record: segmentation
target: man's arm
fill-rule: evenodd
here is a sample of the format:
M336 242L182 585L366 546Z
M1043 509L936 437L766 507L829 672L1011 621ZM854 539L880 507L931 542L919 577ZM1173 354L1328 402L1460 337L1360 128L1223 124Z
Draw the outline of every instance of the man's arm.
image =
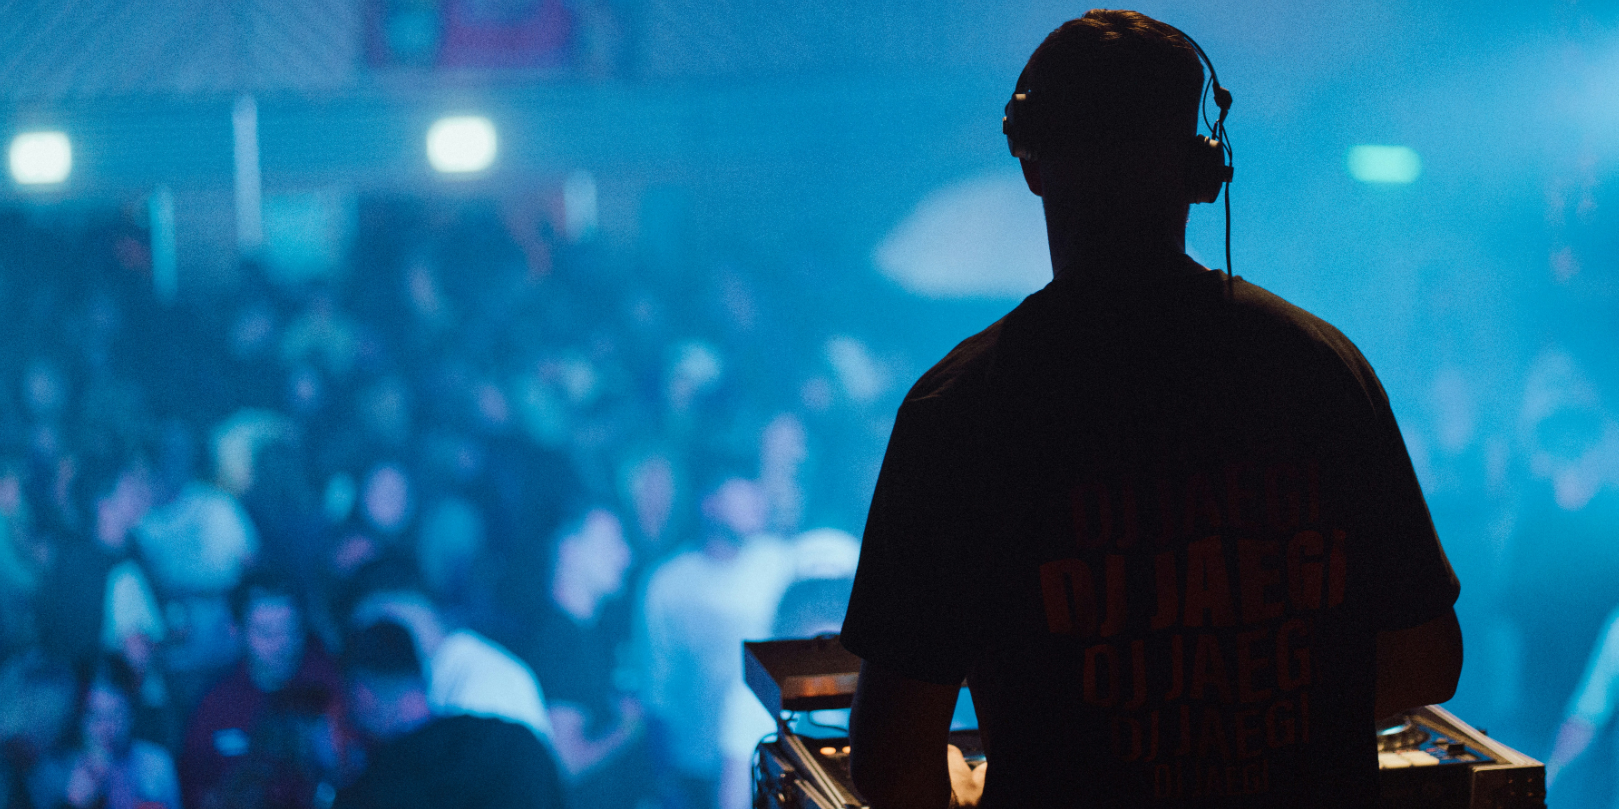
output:
M1605 629L1594 650L1583 678L1571 701L1568 713L1558 731L1552 752L1546 762L1546 781L1550 787L1562 771L1585 751L1612 716L1619 693L1619 636L1619 609L1609 615Z
M1408 629L1378 632L1376 636L1376 672L1375 719L1387 718L1418 706L1445 702L1454 695L1462 666L1463 652L1462 635L1453 607L1436 618Z
M951 719L960 688L915 680L863 663L853 705L850 723L851 750L850 771L856 787L875 809L943 809L949 804L951 791L946 756Z

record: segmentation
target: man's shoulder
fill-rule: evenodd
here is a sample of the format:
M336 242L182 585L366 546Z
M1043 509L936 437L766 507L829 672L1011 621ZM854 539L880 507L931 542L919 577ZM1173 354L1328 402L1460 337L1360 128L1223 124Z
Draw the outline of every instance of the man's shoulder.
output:
M234 666L207 688L193 716L193 722L217 721L221 713L236 714L244 712L249 705L262 697L262 692L253 682L244 662Z
M1007 318L1003 317L981 331L963 340L920 377L905 396L904 404L914 406L918 403L969 396L981 390L994 366L1001 344Z
M372 786L418 779L434 779L433 768L444 766L464 766L470 762L483 761L494 767L501 760L523 756L543 748L533 733L521 725L498 717L455 714L435 717L428 722L385 744L377 750L361 782L370 781Z
M1337 328L1323 318L1269 290L1238 276L1238 301L1251 318L1259 322L1267 323L1280 330L1292 333L1302 340L1354 349L1353 343Z
M532 676L527 667L521 660L503 646L470 629L461 628L449 633L438 651L433 655L430 665L433 669L463 669L467 672L487 677L494 676L513 676L526 679Z
M1367 396L1382 397L1382 388L1370 364L1351 339L1325 319L1259 286L1239 278L1238 299L1250 328L1256 329L1256 345L1264 345L1268 351L1294 353L1309 362L1303 366L1316 374L1327 373L1358 389Z

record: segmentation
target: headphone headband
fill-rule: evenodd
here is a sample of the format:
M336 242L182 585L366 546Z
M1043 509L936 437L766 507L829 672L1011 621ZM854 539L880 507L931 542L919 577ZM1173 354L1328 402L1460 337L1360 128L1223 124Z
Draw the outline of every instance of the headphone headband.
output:
M1209 80L1200 93L1200 112L1210 136L1196 135L1189 149L1186 170L1186 187L1191 201L1212 203L1219 199L1221 190L1225 188L1225 247L1228 295L1235 293L1232 289L1230 234L1230 200L1229 185L1233 177L1233 153L1226 134L1225 121L1233 102L1232 93L1220 83L1212 61L1197 41L1173 25L1161 23L1189 44L1209 72ZM1005 108L1001 127L1011 153L1020 159L1037 160L1038 154L1030 137L1030 90L1025 83L1028 67L1019 76L1017 88ZM1218 113L1214 121L1208 120L1206 104L1211 90Z
M1233 101L1232 93L1219 82L1217 71L1207 54L1195 40L1175 26L1163 24L1190 45L1201 62L1208 67L1209 79L1200 97L1201 116L1210 133L1208 137L1196 136L1188 159L1187 184L1193 200L1197 202L1214 202L1219 197L1220 189L1232 180L1232 153L1226 136L1224 123ZM1029 119L1032 106L1039 106L1025 81L1028 69L1026 65L1018 80L1018 88L1005 106L1002 128L1012 154L1021 159L1035 160L1039 157ZM1206 112L1206 101L1210 88L1218 111L1217 119L1210 121Z

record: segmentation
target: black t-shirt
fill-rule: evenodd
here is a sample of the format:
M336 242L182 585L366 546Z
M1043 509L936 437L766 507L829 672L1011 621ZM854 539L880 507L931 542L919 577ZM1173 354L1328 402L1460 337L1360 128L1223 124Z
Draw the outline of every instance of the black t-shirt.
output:
M1331 325L1240 279L1227 299L1224 276L1187 261L1184 273L1153 282L1101 286L1058 280L958 347L917 382L900 408L873 500L842 643L854 653L894 673L946 685L970 677L991 766L984 797L986 806L1367 806L1375 799L1374 638L1377 631L1415 626L1443 613L1460 590L1438 541L1385 394L1359 351Z
M558 809L564 806L559 772L550 752L528 728L498 719L462 715L438 718L378 748L362 776L353 784L340 791L333 809Z

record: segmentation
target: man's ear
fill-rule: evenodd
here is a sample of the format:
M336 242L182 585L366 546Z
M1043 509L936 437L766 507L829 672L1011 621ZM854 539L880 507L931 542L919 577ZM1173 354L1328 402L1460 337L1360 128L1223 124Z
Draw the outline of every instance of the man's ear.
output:
M1020 167L1029 189L1035 196L1043 196L1043 186L1038 161L1027 159L1020 159Z

